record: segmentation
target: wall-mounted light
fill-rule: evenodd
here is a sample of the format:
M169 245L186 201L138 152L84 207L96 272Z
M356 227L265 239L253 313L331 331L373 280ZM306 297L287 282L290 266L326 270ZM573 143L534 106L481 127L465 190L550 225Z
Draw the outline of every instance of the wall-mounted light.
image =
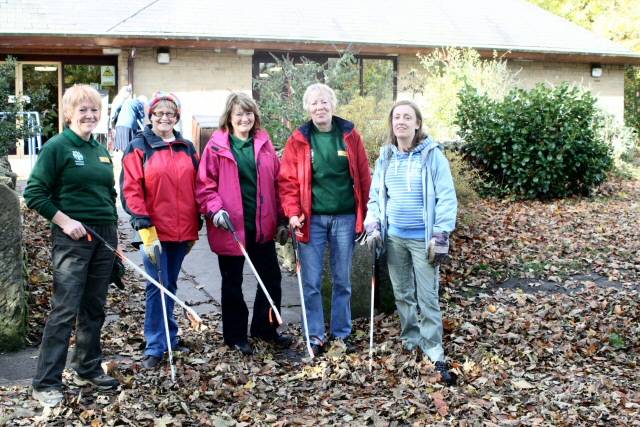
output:
M170 63L171 58L170 57L170 49L168 48L158 48L157 51L157 63L160 64L166 64Z
M595 78L599 78L602 77L603 73L603 69L602 65L598 64L592 64L591 67L591 77Z
M240 48L236 50L238 56L253 56L254 54L254 49L244 49Z

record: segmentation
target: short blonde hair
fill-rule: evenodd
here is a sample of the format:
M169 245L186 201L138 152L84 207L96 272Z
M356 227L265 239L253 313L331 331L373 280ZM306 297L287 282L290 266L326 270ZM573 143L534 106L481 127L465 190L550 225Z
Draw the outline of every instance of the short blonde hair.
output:
M254 115L254 124L248 135L254 137L256 129L260 129L261 124L259 111L257 103L252 98L246 94L241 92L232 92L227 98L224 111L220 119L219 125L220 129L224 130L230 133L233 133L233 127L231 121L232 112L234 105L238 105L244 112L252 112Z
M309 112L310 110L309 99L312 93L317 92L323 92L329 96L329 100L332 106L332 110L335 111L338 103L336 95L333 89L327 85L322 83L315 83L307 87L303 96L303 107L305 111Z
M62 98L62 110L65 123L69 124L75 108L84 101L88 101L98 108L99 112L102 113L102 100L100 95L96 89L89 85L83 84L75 84L66 90Z

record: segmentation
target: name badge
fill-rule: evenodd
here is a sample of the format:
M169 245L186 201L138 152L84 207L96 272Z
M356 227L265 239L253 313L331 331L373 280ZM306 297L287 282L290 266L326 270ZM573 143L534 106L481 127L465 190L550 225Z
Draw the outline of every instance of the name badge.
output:
M347 157L347 152L343 150L338 150L337 153L338 156L342 156Z
M100 162L105 163L111 163L111 161L109 157L104 156L100 156L99 159Z

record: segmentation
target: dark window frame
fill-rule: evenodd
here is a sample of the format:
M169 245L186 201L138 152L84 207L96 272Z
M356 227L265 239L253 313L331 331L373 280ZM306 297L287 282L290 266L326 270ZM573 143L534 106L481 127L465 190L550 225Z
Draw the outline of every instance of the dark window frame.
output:
M259 77L259 69L260 63L273 62L273 56L280 57L289 57L294 63L302 62L302 58L323 64L327 62L330 58L340 58L341 55L337 53L309 53L294 51L255 51L252 59L252 92L254 99L258 99L259 96L253 84ZM397 100L398 90L398 56L378 55L366 55L354 54L358 64L359 70L359 77L360 95L364 94L364 60L370 59L387 60L392 61L393 67L393 100Z

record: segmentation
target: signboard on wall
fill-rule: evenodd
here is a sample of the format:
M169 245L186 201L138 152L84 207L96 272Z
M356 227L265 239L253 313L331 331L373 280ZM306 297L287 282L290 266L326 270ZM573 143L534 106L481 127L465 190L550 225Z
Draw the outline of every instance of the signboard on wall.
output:
M116 86L116 71L115 66L100 66L101 74L101 86L105 87L106 86Z

